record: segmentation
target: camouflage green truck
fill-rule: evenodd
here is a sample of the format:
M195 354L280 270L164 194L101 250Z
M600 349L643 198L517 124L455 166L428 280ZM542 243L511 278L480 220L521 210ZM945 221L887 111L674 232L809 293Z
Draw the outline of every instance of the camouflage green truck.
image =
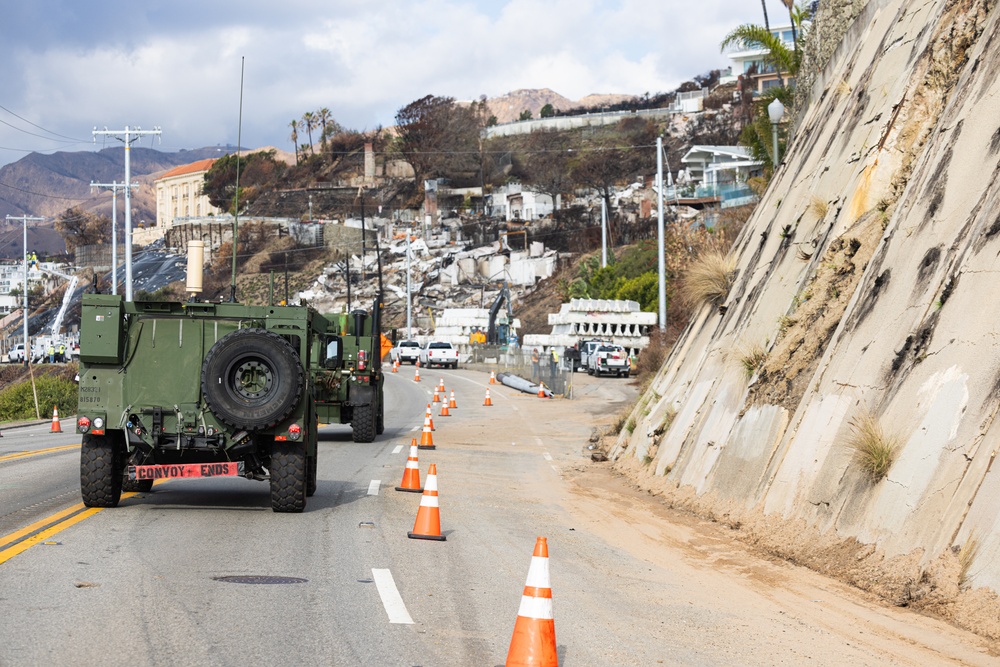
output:
M384 431L384 378L381 361L381 303L377 298L369 311L358 309L348 313L325 315L326 329L316 345L325 346L325 350L315 350L311 369L315 388L315 403L318 420L322 423L351 424L354 442L369 443Z
M155 479L226 476L269 479L271 508L276 512L301 512L317 485L317 405L314 400L314 370L344 366L327 318L304 306L252 306L235 303L124 301L120 296L88 294L82 300L77 432L82 435L81 490L84 503L92 507L115 507L123 490L149 491ZM355 419L366 410L352 405Z

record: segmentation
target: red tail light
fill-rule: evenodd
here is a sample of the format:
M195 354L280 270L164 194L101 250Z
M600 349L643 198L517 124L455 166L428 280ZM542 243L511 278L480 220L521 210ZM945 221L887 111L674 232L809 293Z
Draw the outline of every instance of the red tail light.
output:
M365 370L366 366L366 350L359 350L358 355L358 363L357 368L361 371Z
M78 418L77 425L78 431L81 433L87 433L90 429L91 423L89 418L84 416Z
M292 424L288 429L289 438L293 440L298 440L301 435L301 426L297 424Z

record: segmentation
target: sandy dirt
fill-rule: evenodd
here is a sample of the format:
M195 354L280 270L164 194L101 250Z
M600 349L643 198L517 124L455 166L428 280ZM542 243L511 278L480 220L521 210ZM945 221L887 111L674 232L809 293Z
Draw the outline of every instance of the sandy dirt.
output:
M575 518L577 527L653 566L681 575L698 606L717 607L718 613L738 613L748 638L766 637L775 643L775 655L786 655L799 646L781 646L782 636L801 638L803 628L816 642L800 654L812 664L858 664L857 655L867 656L863 664L927 665L931 664L1000 665L1000 646L992 640L944 622L961 614L997 618L997 607L990 596L970 595L964 604L932 616L884 596L898 593L900 582L888 582L884 590L862 590L845 582L843 561L863 555L872 556L872 549L859 545L837 549L825 544L829 568L818 555L796 561L810 564L808 568L774 556L768 540L759 538L766 526L760 523L745 527L738 521L727 522L709 511L700 516L682 503L674 503L664 491L639 488L644 470L640 462L617 464L593 462L590 455L602 445L596 436L639 393L635 383L575 375L574 400L563 400L552 426L563 430L552 437L566 441L571 450L555 461L562 483L548 488L543 502L558 502ZM544 422L548 401L519 403L526 417ZM772 525L776 537L798 532L798 526ZM664 605L676 602L677 591L663 592ZM871 581L884 571L876 567L866 573ZM566 421L576 421L575 434L566 433ZM941 612L931 604L924 604L923 612ZM827 570L843 580L819 573ZM546 424L536 422L539 432Z

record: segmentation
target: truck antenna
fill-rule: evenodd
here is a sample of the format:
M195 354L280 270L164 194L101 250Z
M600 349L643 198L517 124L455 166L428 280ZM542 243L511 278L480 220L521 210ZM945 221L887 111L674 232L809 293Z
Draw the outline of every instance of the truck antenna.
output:
M232 243L232 268L230 302L236 303L237 272L238 227L239 213L239 183L241 152L241 140L242 118L243 96L245 61L245 56L241 56L241 76L239 105L236 174L234 205L233 240Z

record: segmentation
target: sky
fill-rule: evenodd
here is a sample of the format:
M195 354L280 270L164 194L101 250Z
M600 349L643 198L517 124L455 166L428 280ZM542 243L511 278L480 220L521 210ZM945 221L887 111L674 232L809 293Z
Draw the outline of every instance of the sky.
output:
M170 151L240 143L249 148L269 145L292 151L290 123L306 112L328 107L339 124L357 131L392 125L398 109L428 94L471 100L524 88L547 88L574 100L592 93L644 94L670 91L693 76L730 64L718 47L723 36L739 23L764 23L760 0L710 0L692 3L679 0L394 0L359 2L340 0L150 0L146 2L58 0L5 1L0 36L0 166L34 152L95 150L118 143L92 134L92 129L161 128L161 138L145 137L135 144ZM780 0L766 0L771 25L787 22L788 14ZM241 63L243 68L242 131L240 135Z

